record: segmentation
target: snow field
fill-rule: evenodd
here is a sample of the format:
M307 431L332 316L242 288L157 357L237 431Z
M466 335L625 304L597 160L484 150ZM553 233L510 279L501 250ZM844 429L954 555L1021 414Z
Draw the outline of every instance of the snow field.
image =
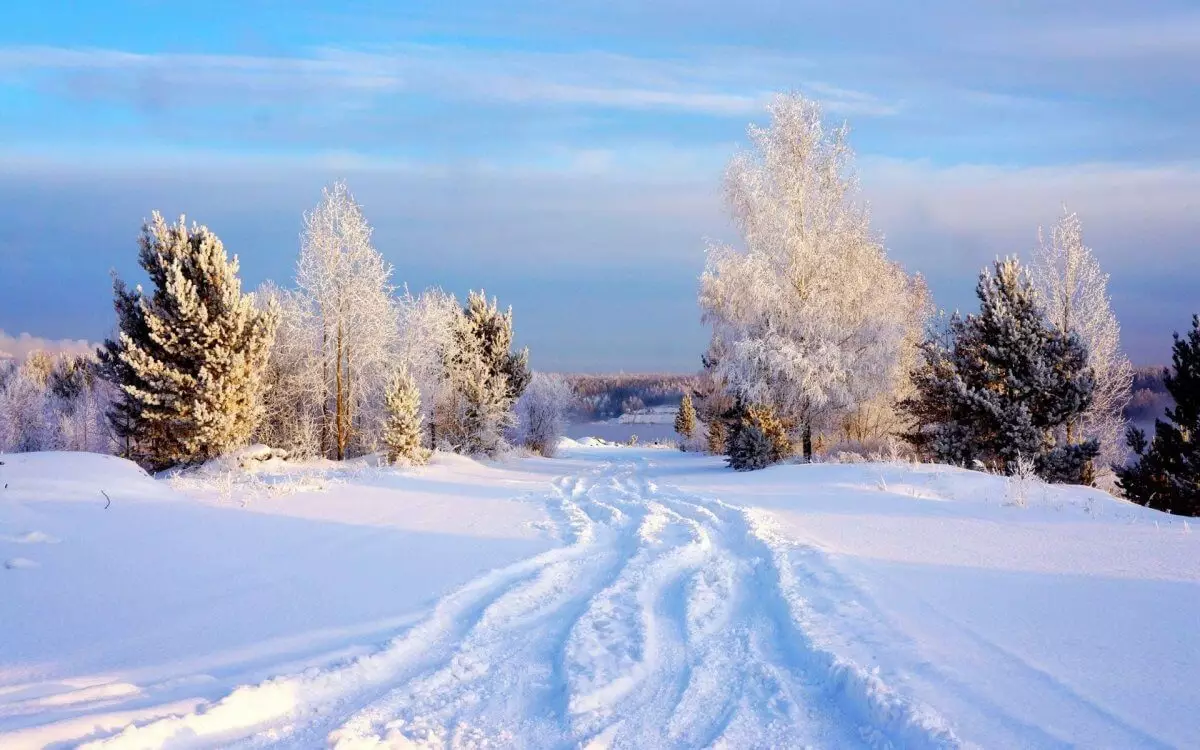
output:
M0 570L12 637L0 644L0 746L116 748L475 748L1062 747L1182 747L1196 739L1194 686L1200 678L1194 623L1200 615L1200 540L1175 519L1080 488L1030 486L1026 508L1012 505L1005 479L954 469L893 464L783 466L748 474L731 473L716 459L671 451L564 441L559 460L529 459L491 466L444 455L424 470L295 468L304 481L323 476L325 491L238 498L196 483L183 495L118 460L73 456L74 478L51 478L64 455L30 455L24 469L3 466L16 491L0 504L0 549L44 563L40 568ZM97 476L115 500L108 511L98 499ZM340 596L333 615L320 599Z

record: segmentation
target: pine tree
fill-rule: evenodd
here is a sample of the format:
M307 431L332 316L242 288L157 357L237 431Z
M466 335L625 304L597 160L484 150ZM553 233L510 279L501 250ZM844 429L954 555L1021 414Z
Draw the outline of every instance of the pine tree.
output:
M1114 467L1118 474L1118 483L1128 499L1143 505L1181 515L1200 516L1200 315L1192 317L1192 329L1185 338L1176 333L1173 348L1173 372L1164 372L1165 384L1174 401L1174 406L1165 411L1166 420L1156 420L1154 438L1148 442L1143 431L1131 427L1127 434L1128 444L1137 456L1135 462L1127 467Z
M110 423L134 457L154 469L210 458L247 441L261 413L260 384L275 326L275 311L257 311L250 296L241 294L237 257L229 260L219 239L204 226L187 226L184 219L171 226L156 212L141 232L139 261L155 289L147 296L140 286L130 290L118 277L113 281L119 334L115 340L107 340L99 351L102 375L117 386L121 395L110 413Z
M728 465L738 471L756 470L782 461L791 454L791 444L784 426L769 408L761 405L755 405L748 408L739 423L730 441Z
M402 460L411 464L424 464L428 459L428 451L421 446L423 416L420 399L420 393L416 382L406 370L400 369L395 372L389 382L385 397L385 403L387 415L383 436L388 462L393 463Z
M685 392L682 399L674 421L674 428L676 433L680 435L683 439L682 445L686 450L686 442L692 438L696 429L696 413L690 393Z
M446 373L449 386L436 412L438 437L456 451L468 454L495 455L504 445L504 432L515 424L513 405L527 387L531 378L527 350L512 352L512 310L501 313L495 300L489 302L484 292L472 292L455 323L454 343L446 352Z
M923 346L925 361L912 376L919 394L903 404L918 426L907 438L937 461L969 466L979 462L995 471L1012 472L1021 458L1034 460L1038 474L1048 481L1077 482L1085 480L1099 447L1094 439L1073 444L1062 438L1062 427L1089 407L1094 380L1087 364L1087 352L1075 334L1064 332L1046 323L1027 273L1013 259L996 262L994 273L983 272L976 290L981 303L979 315L952 318L944 335L931 337Z
M707 450L712 455L726 455L727 449L728 432L724 421L720 419L713 419L708 423L707 432Z

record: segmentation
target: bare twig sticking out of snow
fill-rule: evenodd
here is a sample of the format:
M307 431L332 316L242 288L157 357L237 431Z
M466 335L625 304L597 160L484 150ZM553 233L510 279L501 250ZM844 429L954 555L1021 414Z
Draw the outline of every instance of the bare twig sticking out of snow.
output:
M106 504L104 509L108 509L111 504L111 499L104 490L101 490L101 494L106 498Z

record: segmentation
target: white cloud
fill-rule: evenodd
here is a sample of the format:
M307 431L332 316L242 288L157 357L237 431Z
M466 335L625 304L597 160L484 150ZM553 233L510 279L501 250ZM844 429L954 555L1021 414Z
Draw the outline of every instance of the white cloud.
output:
M0 359L14 359L21 362L30 354L36 351L43 351L53 354L61 353L78 354L90 354L96 350L97 345L82 339L48 339L39 337L23 332L15 336L10 335L0 328Z

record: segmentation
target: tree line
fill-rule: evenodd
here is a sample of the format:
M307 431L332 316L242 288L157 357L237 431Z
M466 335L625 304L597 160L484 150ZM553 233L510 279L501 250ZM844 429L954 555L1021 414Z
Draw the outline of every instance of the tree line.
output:
M828 128L818 104L799 95L779 96L770 106L771 124L748 129L751 148L733 157L725 174L725 200L742 238L741 246L710 245L697 299L712 334L697 385L681 408L676 426L686 444L702 428L705 448L740 470L761 468L798 454L810 461L819 451L903 439L917 458L1007 474L1034 471L1046 481L1094 484L1144 504L1178 513L1200 514L1200 320L1194 319L1190 334L1176 337L1173 367L1164 380L1174 402L1150 439L1125 422L1135 372L1120 348L1120 326L1109 304L1108 277L1083 239L1080 217L1066 212L1047 237L1040 234L1029 265L1007 257L981 272L977 285L978 313L935 314L925 282L889 258L858 196L847 126Z
M530 371L527 351L513 346L513 314L481 291L472 291L463 302L435 287L416 296L392 284L393 269L371 243L371 227L345 184L340 182L325 190L318 206L305 216L293 288L267 283L253 293L242 293L237 256L230 258L218 236L203 225L167 222L157 212L141 229L138 260L149 279L149 290L114 279L117 331L92 358L37 355L0 369L0 450L68 449L118 453L154 470L205 461L252 442L265 443L295 456L340 460L379 451L391 462L422 463L433 448L493 457L515 442L549 455L562 432L571 391L560 377Z

